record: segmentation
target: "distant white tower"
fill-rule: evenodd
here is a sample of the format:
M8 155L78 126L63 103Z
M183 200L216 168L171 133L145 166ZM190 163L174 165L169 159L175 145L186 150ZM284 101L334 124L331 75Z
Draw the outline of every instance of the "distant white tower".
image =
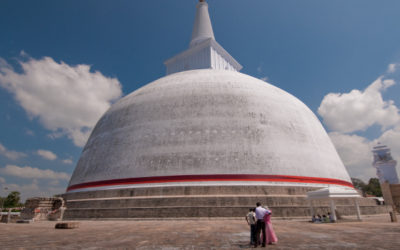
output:
M373 165L377 170L377 176L378 176L381 183L383 183L387 181L391 184L397 184L399 183L398 174L397 176L396 166L397 162L392 158L390 150L386 145L382 145L382 144L378 142L378 144L374 147L372 151L374 155L374 158Z

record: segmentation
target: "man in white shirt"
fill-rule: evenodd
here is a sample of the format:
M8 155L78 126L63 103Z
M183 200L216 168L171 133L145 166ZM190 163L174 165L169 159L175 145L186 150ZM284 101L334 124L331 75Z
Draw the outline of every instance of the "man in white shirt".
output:
M260 202L257 202L255 212L257 221L256 224L256 233L257 241L254 246L255 247L257 247L261 242L259 242L260 240L260 236L261 230L263 235L262 239L262 247L265 247L266 245L266 237L265 226L264 217L267 212L267 210L266 209L262 207Z

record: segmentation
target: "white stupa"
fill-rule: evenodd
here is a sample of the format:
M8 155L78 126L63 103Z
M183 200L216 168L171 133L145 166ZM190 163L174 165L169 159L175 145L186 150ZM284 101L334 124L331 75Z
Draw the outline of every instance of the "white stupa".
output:
M119 100L104 114L95 127L83 151L70 181L67 192L96 191L102 190L153 187L192 186L298 186L317 187L338 186L353 187L350 178L329 137L318 119L310 109L298 99L285 91L256 78L237 72L243 67L216 42L213 32L206 2L200 1L197 5L197 9L192 37L189 49L166 61L167 76L150 83Z
M389 182L389 184L399 184L398 173L397 175L396 166L397 162L393 159L391 155L390 148L385 145L378 143L373 149L372 151L374 156L373 165L376 169L378 178L379 178L380 183Z

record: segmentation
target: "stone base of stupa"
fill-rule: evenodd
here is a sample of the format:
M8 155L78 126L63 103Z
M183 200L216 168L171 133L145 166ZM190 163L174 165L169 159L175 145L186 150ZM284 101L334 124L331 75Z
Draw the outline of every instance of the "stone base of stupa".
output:
M260 202L271 209L274 217L294 217L311 216L309 202L306 198L306 192L317 189L316 187L276 186L178 186L172 187L130 188L67 193L62 195L66 202L67 208L63 218L67 220L75 219L100 219L139 218L178 218L221 217L244 217L250 208L255 207L256 202ZM387 213L387 206L377 206L375 201L364 198L359 200L361 214L372 214ZM335 199L337 211L342 215L356 215L356 210L352 199ZM325 214L330 211L329 201L312 201L316 213Z

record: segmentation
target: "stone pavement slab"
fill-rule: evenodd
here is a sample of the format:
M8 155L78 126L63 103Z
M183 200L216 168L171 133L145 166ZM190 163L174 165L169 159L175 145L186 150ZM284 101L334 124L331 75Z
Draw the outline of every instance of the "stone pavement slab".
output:
M132 249L249 249L249 228L244 220L211 219L201 220L196 219L188 220L157 220L79 221L79 228L68 230L58 230L54 228L56 222L42 221L29 224L8 224L0 223L0 249L7 249ZM341 223L315 224L309 223L303 220L272 220L279 241L277 245L266 246L270 249L399 249L400 243L400 223L391 223L388 215L369 216L361 222L350 220Z

